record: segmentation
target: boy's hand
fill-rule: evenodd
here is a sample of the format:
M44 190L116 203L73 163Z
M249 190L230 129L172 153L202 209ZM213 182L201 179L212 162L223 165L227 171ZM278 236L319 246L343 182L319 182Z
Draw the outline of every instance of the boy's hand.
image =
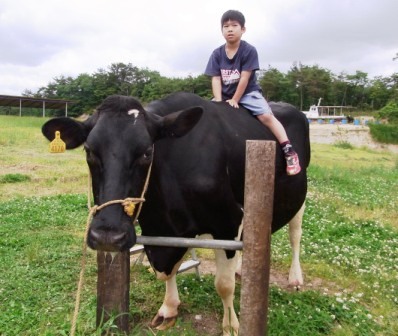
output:
M226 100L226 102L231 106L235 108L239 108L239 106L237 102L233 99Z

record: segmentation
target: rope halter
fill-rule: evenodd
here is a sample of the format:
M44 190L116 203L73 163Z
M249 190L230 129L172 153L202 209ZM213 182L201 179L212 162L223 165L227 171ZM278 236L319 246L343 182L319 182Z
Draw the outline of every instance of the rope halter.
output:
M152 167L153 159L152 159L148 170L144 186L140 198L126 198L122 200L112 200L102 204L98 205L91 206L91 174L89 174L87 199L89 212L86 223L86 228L84 236L83 248L82 255L82 262L75 302L75 307L72 319L71 327L70 336L74 336L75 335L77 320L80 304L80 297L84 279L84 274L86 262L87 248L87 238L91 220L96 213L101 210L107 206L114 204L120 204L123 206L124 210L128 216L133 217L134 212L136 204L139 204L139 207L132 221L133 226L135 224L141 211L143 202L145 201L144 196L147 190L148 185Z
M91 175L89 178L89 183L87 199L88 199L89 216L92 217L99 211L109 205L116 204L121 204L124 208L125 213L130 217L133 217L134 212L136 204L139 204L139 207L134 218L132 220L133 225L135 225L141 211L143 202L145 201L144 196L147 190L151 173L153 160L153 155L147 174L141 195L140 197L136 198L129 197L122 200L112 200L107 202L100 205L95 205L91 207L91 202L90 198L91 192ZM152 152L154 154L154 147Z

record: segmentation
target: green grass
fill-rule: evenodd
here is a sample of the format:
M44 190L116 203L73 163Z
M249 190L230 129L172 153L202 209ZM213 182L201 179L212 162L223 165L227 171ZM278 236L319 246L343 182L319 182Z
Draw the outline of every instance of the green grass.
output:
M0 253L1 276L0 285L0 325L1 335L60 335L69 324L71 310L73 306L73 294L75 290L76 279L80 266L82 224L86 213L83 196L67 195L63 196L32 198L4 202L0 204L0 234L1 238ZM91 266L91 275L95 271Z
M397 304L396 288L398 241L398 233L374 223L356 223L349 222L330 223L325 218L333 217L334 211L320 208L310 201L307 209L305 235L303 241L303 259L308 277L325 276L316 265L333 266L334 275L326 274L328 280L336 285L327 285L319 291L313 290L297 292L285 291L275 286L271 287L270 300L269 330L271 335L329 335L343 327L356 335L372 335L384 329L380 323L390 323L393 327L397 317L395 313L385 314L390 309L396 312ZM2 267L0 325L3 335L68 335L73 308L75 288L80 266L81 242L86 214L85 197L80 195L64 195L66 196L41 197L0 203L0 234L2 238L0 263ZM182 303L180 315L176 328L157 335L198 335L190 322L195 314L214 314L220 321L222 306L214 289L212 276L205 276L200 280L194 275L180 275L178 279ZM150 335L150 330L146 325L162 301L163 284L155 280L154 275L141 266L135 266L132 271L130 319L136 327L132 327L132 335ZM77 335L90 335L95 333L95 257L91 251L89 260L78 326ZM277 265L287 260L290 252L286 245L286 235L278 233L273 240L273 262ZM341 276L345 277L344 281L338 280ZM235 304L239 311L239 302Z
M362 314L370 318L359 318L356 312L359 307L347 309L345 319L349 319L350 315L354 310L357 323L339 320L340 329L334 329L331 334L342 335L395 335L398 331L398 288L397 284L398 274L398 170L395 164L396 157L389 155L380 161L381 153L373 153L367 150L351 149L338 150L327 146L314 145L315 159L309 170L309 193L304 221L304 233L302 243L302 260L307 282L322 283L321 289L327 296L336 295L343 302L355 302L365 309ZM288 246L287 229L273 235L273 264L287 267L290 260L290 250ZM344 158L348 151L353 158L349 169ZM333 166L324 165L326 156L335 162ZM370 329L362 329L371 319L374 327L367 325ZM359 154L363 159L354 160ZM327 155L329 148L331 153Z
M18 197L28 197L36 195L39 191L40 195L54 195L62 193L82 193L86 192L87 186L87 178L88 170L85 161L83 150L80 148L66 152L62 154L54 154L49 152L49 143L43 136L41 132L41 127L48 118L4 116L0 116L0 201ZM4 181L5 178L9 184L9 177L17 175L24 176L26 180L22 181L21 179L10 188Z
M390 336L398 334L398 198L398 156L385 152L376 152L350 146L312 145L312 163L309 170L309 192L305 216L301 258L306 286L298 292L271 285L269 301L269 335L377 335ZM36 336L69 335L77 282L80 269L83 236L87 212L85 192L87 187L84 154L80 149L57 155L48 153L48 142L42 139L40 128L44 120L39 118L0 117L0 133L1 177L9 181L0 183L0 336ZM180 315L174 328L163 332L155 332L147 325L163 301L164 286L145 266L133 265L131 274L130 307L131 335L138 336L156 335L181 336L212 336L221 334L222 305L214 288L212 275L206 275L199 279L191 273L177 276L181 300ZM76 335L99 335L108 328L114 331L112 319L100 330L96 330L96 253L89 251ZM286 228L272 236L272 268L287 276L290 262L290 251ZM239 311L240 288L238 284L236 295L236 310Z

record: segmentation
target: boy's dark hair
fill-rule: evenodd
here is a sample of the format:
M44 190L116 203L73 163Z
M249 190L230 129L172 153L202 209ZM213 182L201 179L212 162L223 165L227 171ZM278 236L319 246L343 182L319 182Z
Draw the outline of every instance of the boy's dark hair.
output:
M223 14L221 20L221 26L223 26L225 22L230 21L228 20L240 22L239 23L243 29L244 26L245 28L245 18L243 14L239 11L235 10L229 10Z

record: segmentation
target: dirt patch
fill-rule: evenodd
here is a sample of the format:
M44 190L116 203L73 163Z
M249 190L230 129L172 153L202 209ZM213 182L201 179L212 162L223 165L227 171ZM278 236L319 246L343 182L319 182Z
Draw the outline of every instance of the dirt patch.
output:
M217 319L217 317L213 315L201 314L200 315L196 315L189 318L196 331L201 335L207 335L211 336L216 335L221 335L221 327L222 321Z
M270 279L269 284L279 287L285 290L319 290L326 287L329 288L334 287L334 285L320 278L304 279L305 284L299 288L296 288L289 285L288 280L288 270L283 270L275 269L271 268L270 273ZM216 269L215 261L211 259L208 259L200 257L200 261L199 270L200 275L215 275ZM138 257L137 255L131 257L131 263L132 265L137 261ZM149 263L145 257L142 262L144 266L150 267ZM186 271L186 273L195 273L195 268ZM240 277L237 276L237 282L240 282Z
M373 140L370 134L368 126L361 125L341 124L324 124L310 123L310 139L312 143L327 144L334 144L340 142L346 142L356 147L366 147L370 149L389 151L394 153L398 153L398 145L384 144L378 143Z

